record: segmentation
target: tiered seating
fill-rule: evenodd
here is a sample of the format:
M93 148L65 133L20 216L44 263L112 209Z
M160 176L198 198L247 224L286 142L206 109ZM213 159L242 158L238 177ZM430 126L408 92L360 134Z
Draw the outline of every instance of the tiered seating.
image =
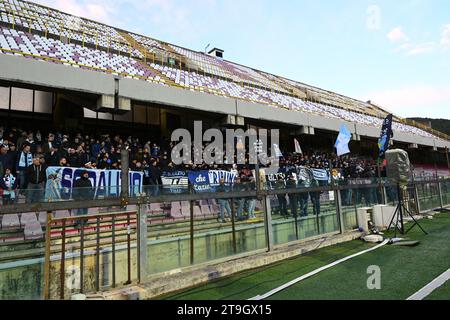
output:
M148 51L153 52L157 49L159 50L163 50L163 48L161 44L156 40L146 37L140 36L135 34L129 33L130 36L135 40L145 47Z
M201 53L185 49L174 45L169 45L173 50L181 55L186 57L198 68L202 71L209 74L224 78L226 78L238 83L243 83L243 82L255 85L262 86L275 90L288 92L276 83L276 82L249 68L226 61Z
M24 227L28 224L34 223L38 223L37 216L36 218L36 213L23 213L20 218L20 223L22 228L26 228Z
M59 63L69 65L76 67L88 67L98 69L101 71L109 71L116 74L125 74L131 77L141 77L150 80L154 80L156 75L138 61L127 57L85 47L79 45L62 43L61 41L10 29L0 28L0 44L2 49L6 49L6 53L11 50L22 52L35 58L50 59L51 62Z
M123 52L130 52L130 46L120 35L115 28L110 27L84 19L76 17L56 11L28 2L11 0L4 0L0 2L1 21L10 24L58 36L92 45L104 47ZM136 56L141 57L140 53L134 52Z
M130 33L126 34L112 27L81 18L76 17L32 3L19 0L0 0L0 53L14 55L23 55L27 57L79 68L85 68L166 85L165 76L178 85L187 89L246 100L252 102L261 103L296 111L305 112L381 128L383 114L369 104L348 98L314 87L256 70L204 54L172 45L168 45L150 38ZM176 53L185 58L179 60L185 63L182 70L160 65L158 60L149 65L145 65L146 61L141 51L143 47L150 52ZM419 128L399 123L394 123L394 130L430 137L434 136ZM309 99L315 101L320 101L324 103L308 102L296 97L293 88L312 93L321 99Z
M3 215L3 217L1 221L2 230L19 229L20 229L21 226L20 222L19 217L17 214L9 214L7 215Z
M44 234L41 226L39 222L36 221L34 222L27 223L24 229L24 232L25 240L38 240L43 238Z

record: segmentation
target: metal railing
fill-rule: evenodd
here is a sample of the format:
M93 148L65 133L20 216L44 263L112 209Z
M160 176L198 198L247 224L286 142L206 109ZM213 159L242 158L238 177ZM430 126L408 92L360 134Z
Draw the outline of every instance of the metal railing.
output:
M38 205L26 204L2 207L2 214L24 212L47 211L47 221L45 229L44 284L42 298L67 299L71 294L97 292L118 286L145 282L150 275L244 254L253 254L260 251L269 251L282 245L314 237L343 233L357 228L356 215L358 208L380 204L396 204L396 186L384 181L373 184L364 184L352 181L343 185L334 184L310 188L296 188L222 192L197 194L190 191L184 194L159 194L155 196L148 190L137 197L96 200L43 203ZM416 181L408 186L407 203L416 214L449 205L450 179ZM226 222L216 221L218 212L213 212L209 215L198 215L195 211L201 203L213 199L228 202L232 213ZM61 218L53 218L52 211L99 207L117 207L114 212L77 215ZM255 218L242 221L238 219L245 205L257 201L260 206ZM171 209L176 203L188 202L187 210L180 219L171 216ZM152 213L149 208L155 203L162 204L160 214ZM304 198L311 205L304 215ZM283 198L290 201L288 207L284 208ZM20 252L16 252L15 260L20 258ZM132 204L137 209L125 209ZM288 217L283 216L283 210L288 213Z
M116 257L117 245L126 244L126 256L127 276L126 281L121 285L128 285L132 283L132 272L131 249L132 241L137 242L137 212L122 212L98 214L86 216L78 216L56 219L49 212L47 216L45 249L44 276L44 298L50 300L52 288L58 293L52 296L57 296L61 299L66 299L66 266L69 255L72 261L71 265L78 272L79 292L83 293L90 290L97 292L101 292L100 269L100 256L106 247L110 247L111 253L112 278L111 285L112 289L117 286L116 275ZM85 278L85 259L91 254L95 257L94 268L94 283L90 288ZM59 285L55 284L51 285L51 265L59 260L59 270L55 270L59 275ZM140 272L136 268L135 275ZM70 254L66 253L70 247ZM75 263L78 257L79 263Z

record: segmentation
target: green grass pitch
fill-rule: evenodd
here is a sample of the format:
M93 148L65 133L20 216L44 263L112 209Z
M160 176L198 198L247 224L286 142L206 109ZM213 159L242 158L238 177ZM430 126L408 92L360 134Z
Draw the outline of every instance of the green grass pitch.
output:
M317 299L326 300L404 300L422 288L434 279L450 268L450 214L437 214L433 220L421 220L422 225L430 234L425 236L416 226L406 237L409 239L420 240L420 245L416 247L387 246L345 262L301 282L271 297L276 300L313 300ZM262 268L248 271L204 285L171 295L163 298L173 300L243 300L265 293L298 277L330 263L350 255L369 248L373 245L357 240L351 242L321 249L296 258L284 261ZM367 285L368 276L367 267L377 265L381 270L381 290L368 290ZM448 282L436 291L427 299L445 299L450 300L450 283Z

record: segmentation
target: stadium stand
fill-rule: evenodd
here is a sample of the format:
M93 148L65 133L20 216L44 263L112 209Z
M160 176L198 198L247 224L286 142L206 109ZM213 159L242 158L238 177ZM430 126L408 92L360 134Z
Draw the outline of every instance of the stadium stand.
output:
M134 34L86 19L74 16L30 2L18 0L0 0L0 54L17 55L78 68L93 70L151 82L167 86L175 86L180 88L270 105L275 107L340 119L376 127L380 127L387 112L371 104L344 97L337 94L247 67L199 52L197 52L144 36ZM426 137L434 137L433 133L402 122L398 117L394 125L394 130L420 135Z

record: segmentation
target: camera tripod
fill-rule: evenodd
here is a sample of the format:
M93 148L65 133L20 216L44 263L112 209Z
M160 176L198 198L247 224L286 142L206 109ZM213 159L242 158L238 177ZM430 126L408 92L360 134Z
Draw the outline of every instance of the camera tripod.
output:
M401 190L400 184L397 184L397 188L398 204L388 228L389 231L395 219L396 220L395 229L395 237L397 237L397 232L400 232L400 234L404 235L408 233L417 225L421 229L424 234L429 235L422 227L419 223L413 216L410 211L406 208ZM408 214L412 219L414 223L405 233L404 220L404 214Z

